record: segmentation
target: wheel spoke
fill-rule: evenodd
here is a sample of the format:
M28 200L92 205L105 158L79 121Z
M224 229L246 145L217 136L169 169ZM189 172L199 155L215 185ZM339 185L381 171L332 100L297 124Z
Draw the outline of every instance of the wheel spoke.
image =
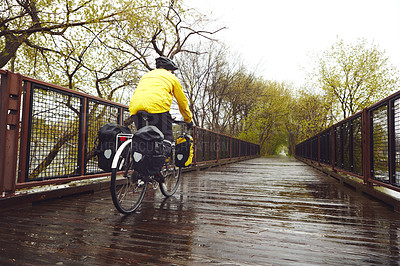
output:
M181 174L181 168L176 167L174 164L173 160L169 160L167 165L163 168L162 174L164 178L164 183L163 181L160 185L160 189L164 196L168 197L173 195L176 191L179 185Z
M133 212L139 207L144 197L147 188L147 184L140 179L136 178L135 173L132 169L132 159L130 149L130 145L126 145L125 147L121 146L121 148L126 149L119 153L123 155L119 159L117 165L119 169L118 170L124 171L122 178L117 175L117 169L112 169L111 182L110 188L113 202L118 211L125 214Z

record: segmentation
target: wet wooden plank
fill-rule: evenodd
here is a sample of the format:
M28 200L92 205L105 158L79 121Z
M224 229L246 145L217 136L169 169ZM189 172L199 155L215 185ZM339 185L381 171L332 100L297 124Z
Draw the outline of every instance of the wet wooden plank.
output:
M260 158L202 171L185 173L181 187L174 198L164 199L160 192L150 189L141 208L137 213L126 216L120 215L114 208L108 191L85 194L44 202L22 209L0 212L0 265L52 265L56 264L77 265L173 264L178 265L213 264L256 265L299 265L343 264L350 265L397 265L400 260L399 239L400 216L385 205L365 197L348 188L341 186L333 179L298 161L284 157L271 158Z

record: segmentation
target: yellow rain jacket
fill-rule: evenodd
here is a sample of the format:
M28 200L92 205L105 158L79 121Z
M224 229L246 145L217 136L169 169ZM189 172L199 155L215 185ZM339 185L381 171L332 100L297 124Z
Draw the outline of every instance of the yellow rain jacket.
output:
M131 115L135 114L139 111L145 111L149 113L162 113L170 111L171 103L172 105L173 95L176 98L180 112L186 122L190 123L192 119L192 114L189 108L186 96L184 94L181 84L175 75L164 69L155 69L145 74L141 79L130 101L129 110Z

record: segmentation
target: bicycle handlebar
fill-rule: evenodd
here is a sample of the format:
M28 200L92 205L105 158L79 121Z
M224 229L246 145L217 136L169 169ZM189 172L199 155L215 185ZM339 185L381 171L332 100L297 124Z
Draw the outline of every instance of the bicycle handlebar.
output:
M178 124L176 125L180 125L181 129L182 132L186 132L187 133L189 131L193 130L193 125L194 127L193 123L187 123L186 121L178 120L173 119L173 123ZM185 127L186 125L186 130L184 129Z
M190 123L185 122L187 121L179 120L173 120L172 122L176 124L183 124L187 126L190 126L192 124ZM193 127L193 124L192 125Z
M172 122L176 124L189 124L187 122L180 120L173 120Z

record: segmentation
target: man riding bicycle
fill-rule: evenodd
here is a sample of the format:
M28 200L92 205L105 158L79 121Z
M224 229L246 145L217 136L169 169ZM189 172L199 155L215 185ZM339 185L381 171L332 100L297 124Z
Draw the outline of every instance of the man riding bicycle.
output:
M137 129L141 128L146 125L143 120L138 114L139 111L146 111L148 114L148 124L156 126L164 135L165 139L173 142L172 123L173 120L170 114L170 110L173 98L175 96L181 114L190 127L193 125L192 120L192 114L189 108L187 99L184 93L181 85L177 77L173 74L178 68L176 64L170 59L166 57L160 57L156 59L156 69L148 72L141 78L137 87L134 92L130 101L129 110Z
M186 123L192 125L192 114L189 108L187 99L183 92L182 86L177 78L172 72L178 68L173 61L165 57L158 57L156 61L156 69L145 74L141 79L131 98L129 109L131 116L124 123L125 127L134 121L138 131L128 140L120 145L113 159L110 189L114 205L120 212L125 214L134 212L140 205L146 192L148 182L153 184L153 188L159 187L164 196L171 197L177 190L181 176L181 166L177 165L175 159L180 143L175 146L172 128L172 123L180 121L174 121L169 113L173 98L175 96L181 113ZM119 171L124 171L122 178L116 178ZM156 127L144 127L148 124ZM181 132L184 137L186 132ZM191 145L190 141L186 142Z

